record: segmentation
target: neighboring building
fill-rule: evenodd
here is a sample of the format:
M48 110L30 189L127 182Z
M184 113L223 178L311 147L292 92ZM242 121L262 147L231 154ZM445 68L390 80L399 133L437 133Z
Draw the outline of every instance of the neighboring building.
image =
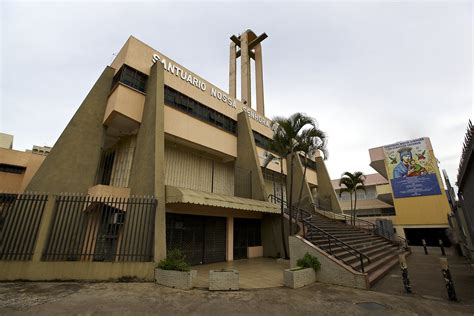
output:
M44 155L48 155L50 152L52 148L53 147L46 146L42 146L34 145L32 149L33 150L26 150L26 152L31 152L37 154Z
M461 249L464 255L474 262L474 127L470 120L469 122L464 143L461 157L459 165L457 178L458 194L459 201L453 211L457 223L460 239Z
M7 145L4 147L0 147L0 192L5 193L16 193L23 192L38 169L44 160L45 158L45 154L39 155L31 151L27 151L25 152L12 149L13 145L13 135L10 135L1 133L0 138L2 141L2 146ZM6 143L2 140L7 139Z
M369 221L378 218L384 218L393 220L396 214L393 204L393 200L388 180L379 174L374 174L366 175L365 186L367 191L358 190L357 193L356 217L367 217ZM337 194L344 213L350 215L351 206L350 193L344 192L339 196L341 187L339 184L340 179L332 180L333 186Z
M428 245L438 245L438 240L442 239L445 245L450 245L450 237L448 231L448 216L450 209L447 196L438 166L438 162L435 155L429 138L425 137L370 149L371 166L391 184L387 188L391 190L393 198L393 206L395 210L395 216L393 216L393 224L398 235L407 239L413 245L421 245L421 240L425 239Z
M171 59L133 37L128 39L111 65L106 68L59 138L51 152L28 186L27 190L56 193L66 192L105 196L126 197L134 195L153 195L158 201L155 222L155 236L154 251L155 261L164 256L166 249L181 248L192 264L216 262L256 256L278 256L282 249L278 206L267 201L270 194L280 196L280 165L274 162L262 171L268 141L273 136L271 120L265 115L261 42L267 35L257 36L248 29L238 37L232 36L230 50L229 93L225 92ZM317 157L309 165L307 174L308 184L304 186L303 198L309 206L313 201L313 192L329 200L335 212L340 210L327 170L321 157ZM255 59L256 103L255 111L251 103L251 58ZM237 58L241 58L241 101L236 96L237 81L236 74ZM295 166L295 184L302 176L301 161L297 158ZM286 161L283 166L286 176Z
M0 133L0 148L8 149L12 149L13 143L13 135L8 134L4 133Z

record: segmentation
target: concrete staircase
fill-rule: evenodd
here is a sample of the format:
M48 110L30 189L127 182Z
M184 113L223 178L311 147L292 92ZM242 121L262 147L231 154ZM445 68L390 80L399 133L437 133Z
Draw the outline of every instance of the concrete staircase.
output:
M344 263L350 266L355 270L367 273L370 285L372 285L389 271L392 267L398 263L398 255L407 251L400 243L381 236L375 232L371 230L347 224L345 220L332 219L320 214L312 214L311 218L308 220L312 225L305 224L305 239Z

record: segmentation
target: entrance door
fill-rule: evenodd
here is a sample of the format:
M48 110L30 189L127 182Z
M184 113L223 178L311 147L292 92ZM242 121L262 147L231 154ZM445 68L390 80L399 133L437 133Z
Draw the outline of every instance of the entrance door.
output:
M257 219L252 219L234 218L234 246L233 244L234 255L233 256L235 260L247 258L247 248L255 246L261 246L261 220Z
M217 262L221 262L226 260L226 219L219 217L211 217L190 215L166 213L166 238L167 250L179 249L186 257L186 261L193 265Z

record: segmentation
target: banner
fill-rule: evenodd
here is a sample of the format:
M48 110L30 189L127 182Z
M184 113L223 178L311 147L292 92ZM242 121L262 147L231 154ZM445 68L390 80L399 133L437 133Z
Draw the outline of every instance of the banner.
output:
M385 159L385 163L387 167L388 175L392 188L393 193L395 198L414 197L418 196L437 195L441 193L436 174L437 165L434 157L431 156L427 147L424 138L406 141L384 146Z

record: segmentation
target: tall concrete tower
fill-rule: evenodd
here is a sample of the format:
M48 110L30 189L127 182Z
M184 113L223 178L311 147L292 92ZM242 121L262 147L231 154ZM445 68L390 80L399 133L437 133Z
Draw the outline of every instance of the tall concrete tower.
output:
M231 35L230 52L229 83L229 92L230 96L236 98L236 70L237 58L241 57L241 101L249 107L251 107L251 65L250 58L255 60L256 97L256 112L265 116L264 105L263 76L262 53L261 42L268 36L264 33L258 36L251 30L247 30L238 36Z

